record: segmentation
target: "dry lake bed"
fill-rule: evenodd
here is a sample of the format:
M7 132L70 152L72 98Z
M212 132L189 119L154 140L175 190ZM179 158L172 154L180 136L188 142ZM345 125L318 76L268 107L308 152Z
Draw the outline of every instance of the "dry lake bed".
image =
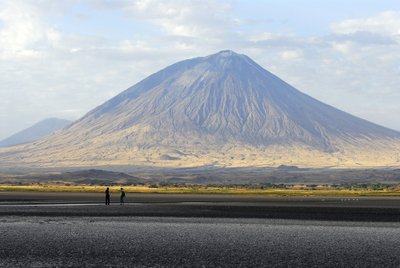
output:
M116 194L110 207L103 205L103 194L69 193L0 192L0 267L400 267L400 198L284 198L256 196L202 195L128 194L125 206L118 205Z

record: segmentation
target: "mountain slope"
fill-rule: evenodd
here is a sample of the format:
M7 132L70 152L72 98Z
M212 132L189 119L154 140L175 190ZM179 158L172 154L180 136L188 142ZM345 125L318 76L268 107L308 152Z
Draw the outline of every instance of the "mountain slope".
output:
M105 132L118 130L137 125L146 125L156 132L168 130L173 133L181 133L194 132L216 136L222 139L232 139L255 145L299 142L325 149L332 149L332 139L350 139L360 137L399 137L399 133L379 126L355 117L322 103L300 92L275 76L263 69L249 58L230 51L224 51L212 56L184 61L169 67L151 76L92 111L71 128L89 126ZM101 118L113 118L112 122Z
M229 51L222 51L214 55L186 60L172 65L152 75L91 111L82 118L55 135L30 145L0 154L4 161L12 160L16 154L23 161L52 165L103 164L187 166L198 165L208 165L239 166L293 164L308 166L331 165L337 166L362 165L391 165L398 162L398 155L389 152L400 144L400 133L377 125L351 115L320 102L304 94L261 67L248 57Z
M56 118L50 118L42 120L36 123L30 127L12 135L4 140L0 141L0 147L5 147L30 142L44 137L51 134L56 131L63 128L72 123L72 121Z

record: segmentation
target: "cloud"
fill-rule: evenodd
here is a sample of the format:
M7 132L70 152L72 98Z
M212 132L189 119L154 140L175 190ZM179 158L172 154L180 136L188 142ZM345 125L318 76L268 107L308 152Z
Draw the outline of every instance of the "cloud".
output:
M395 36L388 35L383 33L376 33L365 31L356 31L356 32L344 34L335 34L330 37L326 38L331 40L333 41L337 41L344 42L348 41L360 44L361 45L388 45L397 44L398 42Z
M53 1L47 0L34 1L12 0L4 0L0 2L0 59L18 59L23 60L36 59L42 57L44 53L47 53L48 49L58 46L60 42L61 34L56 28L46 23L42 18L54 13L59 13L67 7L63 3L57 4Z
M240 23L238 19L232 16L232 1L195 0L177 0L173 1L161 0L138 0L134 1L124 0L105 1L101 0L89 0L88 2L93 8L106 10L113 9L123 11L129 17L147 22L157 27L163 34L176 37L207 38L215 37L219 34L225 34L227 30L232 26Z
M332 25L332 30L337 33L347 34L359 32L368 32L396 36L398 37L400 34L400 11L386 11L369 18L357 19L352 19L346 20L336 23Z
M299 50L287 50L280 53L282 60L290 60L288 61L295 60L302 60L303 58L303 52Z
M222 32L234 22L230 14L231 6L221 1L201 0L185 0L167 1L145 0L140 0L132 2L124 7L128 13L136 17L150 22L160 27L163 31L169 35L191 37L210 37Z
M33 16L29 6L23 4L17 1L2 1L0 5L0 19L2 26L0 29L0 57L4 59L10 57L39 57L39 52L32 49L30 47L41 39L43 35L39 21Z

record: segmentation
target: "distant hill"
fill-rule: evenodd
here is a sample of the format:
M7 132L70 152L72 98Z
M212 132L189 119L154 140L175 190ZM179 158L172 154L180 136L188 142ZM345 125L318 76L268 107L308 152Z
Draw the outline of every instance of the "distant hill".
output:
M49 118L41 121L28 128L21 131L1 141L0 142L0 147L4 147L16 145L25 143L33 141L44 137L51 134L56 131L63 128L72 123L72 121L56 118Z
M287 167L347 167L400 166L400 133L354 116L319 101L303 93L263 68L247 56L230 51L222 51L212 55L185 60L174 64L150 76L89 112L83 117L62 130L36 142L7 149L0 150L0 166L30 165L44 167L71 166L143 166L177 168L206 166L227 167L258 167L262 166Z
M146 182L146 180L133 176L129 175L125 173L94 169L84 170L65 172L52 172L30 173L22 175L20 174L16 176L8 174L0 174L0 183L9 183L13 184L18 183L50 183L50 184L58 182L68 183L87 184L105 184L109 185L116 184L137 184Z

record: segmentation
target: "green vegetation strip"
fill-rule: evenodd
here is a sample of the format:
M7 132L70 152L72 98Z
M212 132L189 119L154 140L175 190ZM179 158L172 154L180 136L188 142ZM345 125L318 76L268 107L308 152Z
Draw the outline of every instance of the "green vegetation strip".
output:
M379 190L357 189L350 190L346 189L272 189L257 189L234 187L216 187L196 186L168 187L159 187L155 188L150 186L124 186L124 191L130 193L148 193L171 194L226 194L249 195L280 196L347 196L352 197L359 196L400 196L400 190L388 190L390 189ZM23 186L5 185L0 185L0 192L11 191L25 191L48 192L74 192L97 193L103 193L106 187L104 186L78 186L74 185L68 186L40 185ZM109 188L111 192L118 192L120 188L119 186L113 186Z

